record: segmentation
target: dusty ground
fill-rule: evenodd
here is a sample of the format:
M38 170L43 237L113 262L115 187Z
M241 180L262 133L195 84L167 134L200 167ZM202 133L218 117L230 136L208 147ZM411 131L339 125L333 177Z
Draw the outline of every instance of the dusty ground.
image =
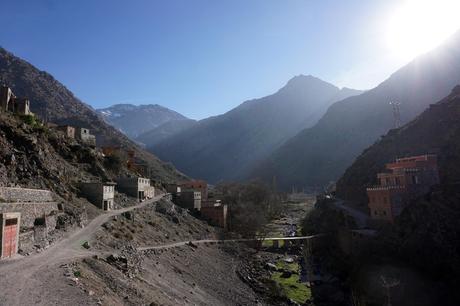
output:
M91 248L102 252L107 255L83 259L75 263L71 268L72 274L79 276L79 287L97 303L104 305L259 305L259 299L250 287L241 280L237 272L237 267L240 263L235 249L238 245L230 245L220 246L208 244L193 245L183 244L175 247L158 250L136 251L137 247L157 245L159 246L202 239L215 239L218 233L216 229L197 219L184 210L167 201L161 201L155 205L148 205L130 213L114 217L105 223L90 242Z

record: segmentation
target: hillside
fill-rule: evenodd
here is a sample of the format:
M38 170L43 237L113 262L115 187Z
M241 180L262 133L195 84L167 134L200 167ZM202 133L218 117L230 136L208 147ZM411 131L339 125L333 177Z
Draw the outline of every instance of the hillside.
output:
M134 139L140 135L156 128L170 121L187 120L188 118L176 112L157 104L143 105L121 104L117 104L106 108L96 110L103 117L105 121L119 130L132 139Z
M214 183L219 181L235 179L243 177L254 164L265 157L287 139L302 129L313 125L323 114L329 105L345 96L357 94L361 92L347 89L341 90L333 85L311 76L300 76L292 78L284 87L274 94L263 98L247 101L225 114L200 121L192 127L148 148L162 159L173 162L181 171L193 177L202 178Z
M157 127L142 134L135 138L136 141L143 144L147 147L152 147L161 142L173 136L194 126L198 122L191 119L184 119L182 120L173 120L162 124Z
M401 103L400 110L402 123L406 123L419 114L432 103L446 96L454 86L460 82L460 32L446 43L431 52L419 57L393 74L385 81L375 88L360 95L333 104L314 127L304 130L288 141L268 158L254 169L252 176L264 178L269 181L275 175L280 188L289 189L293 186L301 187L306 186L320 186L337 179L361 152L394 126L393 114L389 101L397 101Z
M392 130L379 141L364 151L346 171L337 184L337 191L339 196L345 199L358 201L365 205L366 201L365 188L376 183L376 173L384 169L384 164L399 157L430 153L437 154L442 184L452 184L460 181L460 86L456 86L450 95L439 102L432 105L418 117L401 128Z
M36 68L27 62L19 58L2 48L0 48L0 79L13 89L14 93L18 96L28 97L31 102L31 110L40 118L49 122L60 124L67 124L90 128L92 134L96 135L98 146L106 145L117 146L130 150L134 150L137 158L143 162L148 164L151 169L152 178L159 180L175 180L183 176L179 173L170 164L165 164L152 154L141 149L120 132L109 125L92 109L77 98L63 85L56 80L49 74Z

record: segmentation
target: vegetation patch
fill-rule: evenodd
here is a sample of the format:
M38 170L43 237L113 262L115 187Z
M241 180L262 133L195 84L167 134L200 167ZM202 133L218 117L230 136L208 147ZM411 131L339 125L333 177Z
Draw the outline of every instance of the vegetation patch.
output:
M306 300L311 298L311 290L305 284L300 282L299 271L299 267L297 263L287 263L283 261L279 261L276 265L279 269L280 268L293 273L288 277L283 277L283 272L276 272L272 274L271 279L277 283L281 289L282 293L288 298L300 304L306 303Z

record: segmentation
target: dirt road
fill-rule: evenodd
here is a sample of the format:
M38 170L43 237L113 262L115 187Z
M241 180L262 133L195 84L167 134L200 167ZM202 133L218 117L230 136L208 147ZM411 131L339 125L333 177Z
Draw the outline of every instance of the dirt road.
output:
M90 240L93 234L99 229L101 225L108 221L111 217L151 204L159 200L164 196L157 196L138 205L108 212L100 215L94 219L85 227L74 232L67 237L53 245L39 254L31 256L6 260L0 262L0 305L82 305L95 304L90 298L82 295L80 289L76 287L68 288L72 281L63 275L61 269L56 268L62 264L78 258L91 256L94 252L83 249L80 245L86 240Z

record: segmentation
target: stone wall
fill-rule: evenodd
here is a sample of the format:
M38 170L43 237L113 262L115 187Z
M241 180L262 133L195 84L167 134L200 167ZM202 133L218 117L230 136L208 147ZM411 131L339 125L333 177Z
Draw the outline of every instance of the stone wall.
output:
M32 189L24 188L4 187L0 187L0 201L7 202L52 202L56 200L54 200L52 192L48 190Z
M50 202L40 203L28 202L26 203L0 203L0 213L13 212L17 212L21 213L21 223L20 225L21 229L33 228L34 224L36 218L43 218L44 216L48 216L54 211L58 211L58 202Z

